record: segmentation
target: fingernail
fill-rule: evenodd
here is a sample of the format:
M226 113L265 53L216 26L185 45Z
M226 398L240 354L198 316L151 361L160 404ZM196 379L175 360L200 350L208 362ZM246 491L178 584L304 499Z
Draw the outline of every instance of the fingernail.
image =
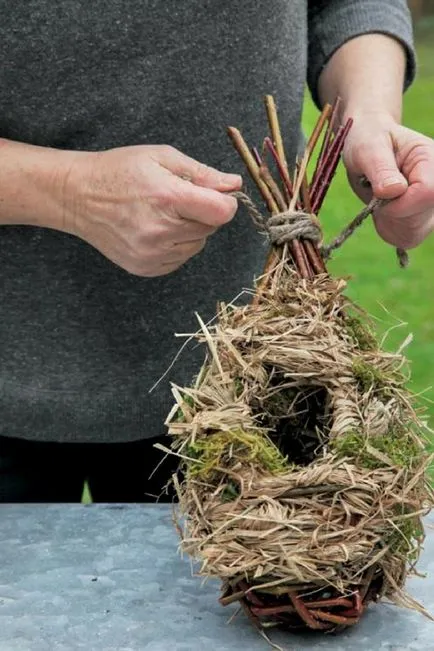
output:
M383 188L389 187L393 185L402 185L406 184L402 177L398 176L392 176L390 177L386 177L386 178L382 180L381 185Z
M242 178L240 175L236 174L224 174L221 178L221 182L224 186L228 186L232 187L234 186L241 185L242 183Z

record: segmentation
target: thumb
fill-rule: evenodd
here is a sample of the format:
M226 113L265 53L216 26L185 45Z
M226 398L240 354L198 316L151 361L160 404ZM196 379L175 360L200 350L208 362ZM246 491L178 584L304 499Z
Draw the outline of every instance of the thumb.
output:
M396 161L392 147L386 143L378 144L374 144L368 147L360 147L358 154L357 166L370 183L374 197L385 199L393 199L399 196L405 192L408 186L408 182L399 170Z
M163 145L154 147L155 151L155 160L161 165L174 174L199 186L223 192L227 192L240 189L242 185L242 179L240 175L227 173L218 170L202 163L184 154L175 148Z

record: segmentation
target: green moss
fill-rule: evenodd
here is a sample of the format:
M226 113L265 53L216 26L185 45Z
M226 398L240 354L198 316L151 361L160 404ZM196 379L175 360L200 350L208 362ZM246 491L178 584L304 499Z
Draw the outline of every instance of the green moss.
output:
M221 494L221 498L223 502L229 502L233 501L238 498L240 493L238 485L234 482L230 480L225 487Z
M382 387L387 382L388 378L378 369L373 365L368 363L361 358L357 358L353 361L352 370L361 390L365 392L369 391L373 387Z
M368 363L362 358L359 357L353 360L352 367L353 374L358 384L360 391L363 393L374 390L378 398L386 402L394 395L394 390L397 386L401 386L404 380L403 376L397 371L391 371L387 373L380 370L372 364Z
M405 517L395 523L395 528L387 541L386 541L392 552L405 555L411 561L416 562L418 555L418 544L422 541L424 534L423 528L418 518L411 518Z
M346 329L359 348L364 351L370 351L378 349L378 343L375 335L372 329L359 318L352 315L346 317L345 321Z
M413 438L410 431L408 431L403 428L397 428L383 436L367 437L366 434L356 431L351 431L344 435L337 437L330 444L331 450L337 454L341 458L345 457L354 459L357 464L368 469L375 469L387 466L385 463L378 458L370 451L369 447L374 449L387 456L393 465L397 467L408 468L413 467L414 463L419 461L421 456L421 450Z
M235 396L239 398L242 394L244 390L244 385L242 379L238 377L237 376L234 380Z
M266 435L256 431L245 431L241 429L228 432L224 431L213 432L197 440L185 451L190 460L186 462L187 472L190 477L195 477L208 481L212 481L216 472L220 473L225 468L231 468L237 463L251 463L273 474L278 474L288 469L286 460L279 450Z

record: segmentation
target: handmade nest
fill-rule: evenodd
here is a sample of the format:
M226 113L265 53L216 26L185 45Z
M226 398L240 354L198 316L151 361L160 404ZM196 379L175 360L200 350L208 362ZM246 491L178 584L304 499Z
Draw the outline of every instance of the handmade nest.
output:
M200 574L223 580L222 605L238 601L257 626L334 630L357 623L368 603L385 597L400 605L419 607L403 590L407 575L415 569L424 535L423 517L433 501L426 474L429 459L425 451L422 425L408 390L404 356L383 351L365 318L344 295L346 282L315 271L314 263L299 267L292 243L273 246L265 274L250 305L220 305L215 324L206 328L201 319L197 339L207 345L207 359L193 387L172 387L176 403L167 421L172 441L171 452L180 456L180 473L175 479L183 525L182 549L201 563ZM317 265L323 264L317 244L313 243ZM291 185L292 199L302 183Z

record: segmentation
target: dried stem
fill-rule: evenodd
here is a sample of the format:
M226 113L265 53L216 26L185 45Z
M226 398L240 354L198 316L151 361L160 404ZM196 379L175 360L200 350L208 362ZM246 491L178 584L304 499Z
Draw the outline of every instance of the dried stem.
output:
M293 186L287 170L283 166L276 149L273 144L270 138L266 137L264 140L264 147L269 150L274 160L279 173L281 179L285 188L286 193L288 197L288 202L290 201L293 195Z
M301 254L302 262L301 269L303 273L301 274L303 278L314 279L314 274L310 266L309 259L305 247L305 241L293 240L297 247L299 246L300 254Z
M266 163L262 159L260 167L260 175L269 188L272 193L275 200L280 210L283 211L287 210L287 204L277 184L274 180L268 167Z
M253 155L259 165L259 175L265 183L270 191L280 211L284 212L289 208L277 184L274 180L268 167L261 157L256 148L253 148ZM290 245L290 251L299 272L302 278L309 279L313 279L313 273L310 267L309 260L301 242L294 240ZM263 281L258 285L257 292L258 298L264 287L267 281L267 275L276 262L276 255L272 250L269 255L266 262ZM281 162L277 152L278 160Z
M290 177L275 103L272 95L266 95L265 103L271 136L264 139L262 157L256 148L250 150L238 129L229 126L228 134L262 196L271 214L275 215L281 212L297 210L303 210L310 213L318 214L338 164L347 134L352 124L350 119L344 127L340 127L333 140L333 130L338 114L340 99L336 100L332 106L326 104L316 123L308 142L301 162L297 162L293 182ZM305 279L313 279L315 274L326 273L325 263L317 245L309 240L293 240L284 251L289 250L300 276ZM272 247L266 261L262 280L258 285L254 302L258 302L263 289L268 281L269 273L279 260L279 253ZM307 166L328 120L328 123L316 169L310 187L307 177ZM273 177L265 158L266 151L270 152L276 166L283 188L283 192Z
M340 127L337 135L324 162L323 171L323 176L317 192L314 196L312 209L316 215L319 212L330 184L334 176L344 147L346 137L352 125L353 121L350 117L344 127Z
M294 210L296 206L296 203L298 199L302 183L306 172L309 156L309 151L306 147L306 149L299 167L297 176L297 180L294 187L294 191L292 199L290 205L290 210Z
M277 153L283 168L287 173L288 167L279 121L275 103L273 96L267 95L265 98L265 103L268 120L272 138L276 148Z
M324 107L320 116L308 141L307 148L309 151L309 160L315 148L319 138L327 121L329 118L332 111L332 107L330 104L326 104Z
M307 178L305 174L302 180L301 187L301 196L303 208L308 212L312 212L312 207L310 197L309 186Z
M239 130L233 127L228 127L228 133L236 149L243 161L251 177L256 184L268 208L272 214L277 214L279 211L278 207L268 187L261 177L260 174L259 167L256 162Z
M324 162L324 158L327 153L332 140L333 133L336 123L341 102L341 98L338 96L335 100L333 104L325 136L322 145L313 177L313 184L320 174L322 166Z
M303 242L308 257L313 269L316 274L326 273L327 270L324 261L318 248L313 242L307 240Z

